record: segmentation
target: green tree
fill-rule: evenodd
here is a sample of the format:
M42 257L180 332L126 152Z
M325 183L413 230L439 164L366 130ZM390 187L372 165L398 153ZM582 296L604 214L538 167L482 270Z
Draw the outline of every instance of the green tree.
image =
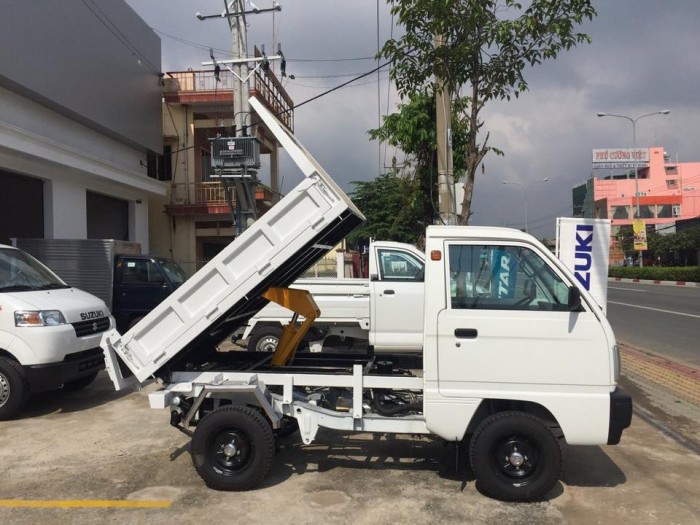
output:
M420 178L402 178L388 172L371 181L352 182L355 188L351 195L353 201L366 217L366 222L350 234L348 241L351 247L357 247L368 244L370 238L419 244L424 234L426 225L424 220L423 203L419 198L421 194L420 190L414 186L420 183Z
M385 117L381 127L369 131L371 138L376 139L398 148L405 153L403 173L412 180L405 183L404 190L411 189L416 192L411 198L420 209L421 221L426 226L434 223L437 217L438 197L436 179L437 160L435 154L437 143L437 136L434 99L432 93L413 94L407 103L398 104L398 111ZM466 125L455 115L452 122L452 130L453 144L461 148L466 142ZM456 174L464 174L464 156L455 156L454 169Z
M433 93L440 78L455 100L453 111L460 114L466 125L466 142L461 148L454 148L456 158L463 156L466 169L465 193L459 223L467 224L470 216L475 175L486 154L494 149L488 145L489 134L479 143L479 133L484 124L480 115L488 101L508 99L528 89L523 73L527 66L534 66L590 39L587 35L575 31L575 27L596 15L590 0L531 0L526 7L514 0L387 0L405 31L402 37L388 40L379 54L393 62L391 73L401 96ZM435 35L443 37L443 45L435 47Z
M633 241L634 236L633 229L631 225L625 225L620 227L616 236L619 243L625 256L633 250Z
M659 257L664 265L676 265L680 264L684 266L697 262L697 255L700 250L700 228L691 228L680 232L663 235L654 232L648 236L648 247L651 254L654 258Z

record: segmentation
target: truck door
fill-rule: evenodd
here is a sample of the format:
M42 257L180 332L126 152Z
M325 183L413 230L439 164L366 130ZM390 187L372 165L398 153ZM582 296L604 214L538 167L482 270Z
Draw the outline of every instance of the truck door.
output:
M437 330L439 391L445 397L484 397L476 393L492 390L496 392L546 390L554 385L577 385L587 388L610 383L609 345L603 328L594 313L584 304L579 311L570 311L567 305L570 282L547 258L532 247L515 243L507 245L488 245L446 241L444 247L445 259L447 307L438 314Z
M113 297L113 313L122 332L129 324L134 319L144 316L154 308L171 293L171 288L157 264L150 259L142 258L121 257L117 264Z
M424 282L424 262L408 251L392 248L378 248L376 251L378 274L371 277L371 304L370 343L378 350L418 350L422 349Z

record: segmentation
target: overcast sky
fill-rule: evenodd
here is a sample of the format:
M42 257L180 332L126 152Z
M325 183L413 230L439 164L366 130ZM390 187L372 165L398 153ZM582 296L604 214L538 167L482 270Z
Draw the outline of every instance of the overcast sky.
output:
M505 157L488 156L485 160L485 174L477 176L471 224L523 227L525 209L522 189L501 184L504 179L529 185L547 176L550 182L533 184L527 191L530 231L538 236L553 237L555 217L571 215L571 189L591 176L591 150L597 147L632 147L632 125L624 119L596 117L597 112L610 112L633 117L668 108L671 115L645 118L637 123L637 147L663 146L675 161L700 161L700 31L696 28L700 15L700 3L696 0L617 0L593 2L599 15L580 29L592 36L593 42L560 55L558 59L524 72L531 89L510 102L491 103L483 114L485 132L490 132L490 144L505 151ZM282 10L273 17L270 13L249 16L249 48L264 43L269 54L274 42L281 42L287 59L287 73L297 77L283 84L297 104L376 67L377 37L383 43L392 33L392 20L384 0L279 0ZM350 181L373 179L395 152L369 140L367 130L377 126L380 114L391 112L398 100L383 70L340 90L300 107L295 113L295 133L337 182L350 191ZM231 47L228 26L222 18L199 22L194 13L211 14L222 12L223 0L126 0L162 39L163 72L201 68L211 46L222 59ZM284 173L284 191L299 178ZM260 9L272 6L272 0L253 0Z

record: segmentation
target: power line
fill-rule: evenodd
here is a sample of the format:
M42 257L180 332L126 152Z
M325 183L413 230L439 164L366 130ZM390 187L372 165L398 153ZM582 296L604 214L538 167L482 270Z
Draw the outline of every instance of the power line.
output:
M296 105L293 109L295 109L333 92L346 86L360 79L370 75L379 70L389 65L392 62L386 62L371 70L339 85L309 99L301 103ZM288 112L290 110L283 110L282 112L278 113L278 115Z
M109 18L99 6L92 0L88 4L88 0L82 0L82 2L95 17L99 21L103 24L124 47L141 61L145 62L147 66L159 75L161 74L160 67L156 67L121 31ZM95 9L99 11L102 16L98 15ZM90 3L95 8L94 10Z
M195 48L207 51L211 49L217 52L224 54L230 53L230 49L219 48L206 44L196 42L182 38L152 27L151 29L155 32L167 38ZM313 63L329 63L355 61L361 61L376 60L376 56L368 56L366 57L357 57L335 58L324 59L298 58L286 57L286 62Z
M292 108L286 109L275 113L276 117L289 112L329 94L346 86L358 80L370 75L383 68L391 64L387 62L367 72L317 95L314 96L296 105ZM172 154L191 149L198 146L193 145L171 152ZM258 121L245 127L251 127L260 123L263 121Z
M296 82L292 80L288 80L290 81L285 82L285 86L289 84L296 86L309 88L312 89L327 89L332 86L323 85L323 86L307 84ZM376 83L376 80L372 80L368 81L356 83L352 85L346 87L356 87L368 85ZM390 77L384 77L382 80L388 79Z
M357 61L363 61L372 60L372 61L376 60L376 56L370 56L368 57L357 57L347 58L325 59L308 59L290 58L286 59L290 62L334 62Z

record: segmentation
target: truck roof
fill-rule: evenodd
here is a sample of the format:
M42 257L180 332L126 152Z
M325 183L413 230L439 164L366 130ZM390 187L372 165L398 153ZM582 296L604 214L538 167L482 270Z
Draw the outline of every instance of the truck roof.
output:
M284 127L261 102L251 97L250 104L306 177L283 198L123 336L116 331L106 332L101 345L108 353L116 352L141 382L154 375L162 377L172 370L181 370L190 363L206 361L214 347L268 303L261 295L270 287L288 287L310 266L323 256L364 220L364 216L289 130Z
M457 235L461 237L467 236L476 240L480 239L491 240L491 241L501 239L511 241L516 240L532 243L535 239L532 235L517 229L501 227L481 226L458 226L452 225L444 226L440 225L434 226L432 225L427 228L427 236L434 238L443 238L448 239Z

